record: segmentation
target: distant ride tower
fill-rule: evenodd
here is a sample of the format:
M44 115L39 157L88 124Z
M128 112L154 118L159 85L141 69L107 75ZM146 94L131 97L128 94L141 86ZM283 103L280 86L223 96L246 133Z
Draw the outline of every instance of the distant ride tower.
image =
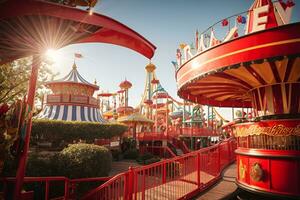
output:
M119 106L117 110L118 115L121 116L127 115L132 113L133 111L133 107L130 107L128 104L128 98L129 90L132 86L132 83L128 81L125 79L124 81L119 84L119 86L121 89L120 94L119 92L120 97L121 97L119 102Z
M154 64L150 63L145 67L146 71L146 79L144 91L140 104L140 112L144 115L148 117L150 120L152 117L152 110L151 106L153 103L152 98L153 92L157 86L157 85L159 82L156 77L155 73L156 67Z

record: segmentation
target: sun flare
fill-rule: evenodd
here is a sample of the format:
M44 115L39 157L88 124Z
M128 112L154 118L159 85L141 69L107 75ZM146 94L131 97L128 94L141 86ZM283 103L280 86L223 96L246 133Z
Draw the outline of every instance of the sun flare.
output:
M59 55L57 50L53 49L48 49L45 54L47 58L48 59L54 62L55 62L59 59Z

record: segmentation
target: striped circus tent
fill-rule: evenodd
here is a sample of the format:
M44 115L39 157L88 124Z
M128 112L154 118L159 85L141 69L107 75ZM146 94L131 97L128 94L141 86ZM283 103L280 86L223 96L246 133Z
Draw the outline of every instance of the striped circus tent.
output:
M43 119L57 120L74 121L84 121L97 122L104 123L105 121L101 116L99 109L92 107L73 105L46 105L42 111L36 116L36 118Z
M56 120L75 121L80 121L97 122L101 123L105 122L101 115L99 108L99 100L93 97L94 92L100 88L95 84L90 83L83 78L79 73L76 65L74 61L71 71L64 77L60 79L51 81L45 83L45 86L50 89L53 93L45 95L45 105L40 113L35 118L42 119Z
M64 77L60 79L55 80L50 82L47 82L46 85L51 85L59 83L77 83L87 85L97 90L100 88L97 85L93 84L90 83L83 78L79 73L76 66L75 61L72 67L72 70Z

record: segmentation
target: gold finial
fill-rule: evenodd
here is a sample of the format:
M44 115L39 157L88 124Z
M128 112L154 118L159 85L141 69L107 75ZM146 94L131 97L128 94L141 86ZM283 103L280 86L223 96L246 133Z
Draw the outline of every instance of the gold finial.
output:
M72 68L73 70L77 69L76 63L74 61Z
M97 80L95 78L94 84L97 85Z

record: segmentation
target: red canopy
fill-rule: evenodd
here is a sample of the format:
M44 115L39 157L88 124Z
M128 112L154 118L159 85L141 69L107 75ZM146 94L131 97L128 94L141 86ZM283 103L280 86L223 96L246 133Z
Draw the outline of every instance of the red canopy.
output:
M71 7L61 5L44 1L30 0L7 0L0 4L0 63L4 63L8 61L35 54L39 54L50 48L58 49L70 44L93 42L100 42L118 45L129 48L149 58L153 57L156 47L142 36L131 29L115 20L100 14L96 14L91 15L86 11Z

